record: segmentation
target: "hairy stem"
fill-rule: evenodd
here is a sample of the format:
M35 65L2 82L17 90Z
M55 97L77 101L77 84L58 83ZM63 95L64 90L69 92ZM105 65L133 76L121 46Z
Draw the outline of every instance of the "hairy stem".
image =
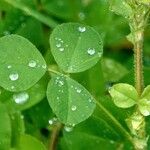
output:
M58 137L61 130L63 126L59 121L54 127L51 134L50 143L49 150L56 150L57 143L58 141Z
M27 6L23 3L19 1L13 0L2 0L5 2L9 4L15 8L19 9L28 15L33 17L41 22L46 25L50 27L51 28L57 27L55 26L59 24L49 16L46 16L35 10Z
M145 6L135 4L135 11L132 19L133 19L130 23L132 38L133 36L134 54L134 63L135 81L135 87L140 98L144 88L144 84L143 67L143 48L144 34L144 30L147 23L147 20L149 12ZM145 117L139 112L139 108L137 107L136 111L130 118L128 124L130 127L131 132L133 135L134 142L134 146L136 150L146 150L147 148L147 141L145 127Z
M136 32L138 33L134 35L137 36L138 41L135 42L134 47L134 56L135 72L135 86L137 91L139 95L140 96L142 92L144 87L144 83L143 70L143 59L142 61L143 54L142 56L143 50L143 31L138 31L140 32Z

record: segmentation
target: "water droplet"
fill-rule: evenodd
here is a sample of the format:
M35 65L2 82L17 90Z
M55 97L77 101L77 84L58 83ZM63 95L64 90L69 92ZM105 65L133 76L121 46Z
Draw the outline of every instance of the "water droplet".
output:
M62 51L60 52L64 51L64 48L63 47L58 49L60 50L58 51Z
M92 101L92 99L87 100L91 103Z
M57 43L56 46L58 48L62 47L61 46L61 43Z
M80 89L75 90L78 92L76 93L81 93L82 90Z
M78 27L79 32L85 32L86 30L86 28L84 27Z
M20 104L24 104L26 101L27 103L27 101L29 98L29 94L26 92L20 92L22 93L17 93L13 95L13 100L14 98L15 103Z
M13 67L10 65L7 66L8 70L9 69Z
M11 86L12 91L15 87L13 86Z
M45 63L43 66L42 64L42 68L45 69L47 69L45 68L47 67Z
M98 57L101 57L102 56L102 52L98 52Z
M73 131L73 127L69 126L64 126L64 130L67 132L69 132Z
M30 60L28 66L32 68L36 67L37 64L36 61L32 60Z
M74 104L71 108L72 111L75 111L77 108Z
M51 119L47 122L51 125L53 125L53 120Z
M18 80L19 76L18 73L12 73L14 74L10 74L9 77L11 81L15 81Z
M95 49L93 48L89 48L87 51L88 54L90 55L94 55L95 53Z
M49 124L52 125L54 124L59 120L55 117L49 120L48 121Z

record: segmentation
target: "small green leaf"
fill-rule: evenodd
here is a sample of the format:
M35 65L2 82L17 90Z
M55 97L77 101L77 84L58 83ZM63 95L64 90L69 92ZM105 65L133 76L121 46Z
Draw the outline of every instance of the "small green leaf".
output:
M150 98L149 100L145 98L141 99L140 99L138 104L140 112L145 116L149 116L150 114Z
M0 150L8 150L10 148L11 142L11 124L9 116L7 112L7 111L6 107L2 104L0 102Z
M0 86L10 91L22 91L28 89L36 83L43 76L46 71L46 65L45 61L42 56L38 51L37 48L26 39L20 36L16 35L10 35L0 38L0 69L1 67L0 76Z
M119 83L119 84L114 85L110 90L109 92L116 106L123 108L127 108L131 107L136 104L136 102L138 99L138 94L134 87L131 85L123 83Z
M55 28L50 38L50 40L51 50L54 57L60 68L64 71L70 73L81 72L86 70L90 68L96 64L100 58L102 54L103 51L102 40L100 36L93 28L76 23L66 23L61 25L60 25Z
M72 79L68 77L59 75L54 75L49 83L47 91L47 95L49 103L53 111L56 115L60 121L68 125L74 125L79 123L83 121L89 117L93 112L95 108L95 103L93 98L89 92L81 85Z
M18 149L23 150L46 150L45 146L38 140L35 138L29 135L24 134L24 135L21 136L20 141L20 148Z
M117 14L124 16L125 18L129 18L132 13L132 9L125 0L110 0L110 10L116 13Z
M144 90L141 96L141 98L149 99L150 101L150 85L148 85Z
M141 96L141 99L140 99L138 104L140 112L145 116L149 116L150 114L150 85L148 85L144 90Z

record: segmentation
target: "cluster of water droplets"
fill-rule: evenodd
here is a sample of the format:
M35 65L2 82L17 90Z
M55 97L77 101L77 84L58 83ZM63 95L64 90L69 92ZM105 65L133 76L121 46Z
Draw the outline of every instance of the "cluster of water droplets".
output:
M78 31L82 33L86 31L86 27L78 27Z
M46 69L47 65L46 67L46 64L40 65L38 66L36 61L34 60L30 60L28 63L28 67L32 68L39 67L43 67L41 68ZM19 78L19 73L16 71L12 71L9 75L9 80L13 81L17 81ZM11 70L13 68L12 65L7 65L7 69ZM14 89L16 87L12 86L11 85L11 89Z
M68 132L74 131L73 130L75 126L75 124L71 124L73 125L66 125L65 124L64 129L67 133Z
M26 103L29 99L29 94L26 92L19 92L21 93L17 93L13 94L13 100L14 100L16 104L22 104Z
M67 45L68 44L64 45L64 41L60 38L55 37L57 38L55 38L56 42L56 46L60 52L62 52L66 49L64 48L69 46Z
M46 67L46 64L40 65L39 66L38 61L32 60L30 60L28 64L28 66L32 68L41 67L44 69L46 69L47 65Z
M48 120L49 125L52 125L57 123L58 119L56 117L52 117L54 118Z
M64 85L64 81L62 77L56 77L55 84L59 86L60 87L62 87Z

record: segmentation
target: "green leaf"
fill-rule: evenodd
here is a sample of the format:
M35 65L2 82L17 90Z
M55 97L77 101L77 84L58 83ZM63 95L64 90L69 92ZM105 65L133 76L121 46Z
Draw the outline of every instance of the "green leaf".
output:
M140 112L145 116L149 116L150 114L150 85L148 85L144 90L141 96L141 99L140 99L138 104Z
M7 106L10 109L8 110L12 109L16 111L16 110L20 110L21 111L29 108L41 101L45 96L46 98L46 92L48 81L48 77L46 74L43 78L32 87L29 89L28 90L19 92L11 93L11 96L8 100L6 99L5 98L4 102Z
M102 40L99 34L92 28L91 27L76 23L66 23L56 27L52 33L50 40L51 50L54 57L60 68L64 71L70 73L81 72L86 70L90 68L96 64L99 60L101 56L103 51Z
M82 149L91 150L99 150L101 146L103 150L116 150L117 146L116 142L109 140L101 138L100 137L85 133L86 132L77 132L71 133L73 132L64 134L64 139L67 145L68 149L69 150L84 150Z
M141 96L141 98L144 98L148 100L149 99L150 101L150 85L148 85L144 90Z
M83 132L90 135L96 136L102 138L106 138L110 140L120 140L121 138L122 137L118 134L119 133L115 131L111 124L107 123L103 118L98 117L94 115L93 115L85 121L75 126L70 133L79 132ZM63 129L67 132L66 128ZM66 125L65 127L67 127ZM102 132L99 132L100 131Z
M102 61L102 67L105 80L105 81L114 82L118 81L124 76L128 73L128 70L122 65L116 61L112 59L106 58L105 57Z
M132 13L132 9L125 0L111 0L110 3L110 10L116 13L117 14L124 16L125 18L129 18Z
M52 14L56 16L57 17L64 19L73 19L71 18L76 17L75 14L76 16L75 12L76 14L78 10L79 9L81 4L79 3L82 3L78 0L74 1L66 0L49 0L51 1L47 0L42 0L44 1L41 1L43 5L44 10L51 15Z
M138 99L138 94L134 87L131 85L123 83L121 83L114 85L109 91L109 92L116 106L123 108L127 108L131 107L136 104L136 102Z
M48 100L51 107L53 111L56 115L60 121L68 125L74 125L79 123L83 121L89 117L93 112L95 108L95 103L93 98L89 92L81 85L72 79L68 77L61 75L54 75L48 85L47 94Z
M48 122L50 118L54 117L54 115L51 110L48 103L47 99L42 100L40 103L39 103L29 109L28 109L23 112L24 116L25 124L26 128L26 132L31 134L42 128L46 128L44 127L48 126Z
M140 99L138 104L140 112L145 116L149 116L150 114L150 99L142 98L144 99Z
M38 51L37 48L26 39L20 36L16 35L8 35L10 36L5 36L1 38L0 39L0 69L1 67L0 76L0 86L10 91L22 91L28 89L41 79L41 77L45 74L46 70L46 65L45 61L42 56Z
M38 140L35 138L29 135L24 134L24 135L21 136L20 141L20 148L18 149L23 150L46 150L45 146Z
M4 105L0 103L0 150L8 150L10 148L11 142L11 124L9 116L7 112L7 110L5 106L6 105Z

